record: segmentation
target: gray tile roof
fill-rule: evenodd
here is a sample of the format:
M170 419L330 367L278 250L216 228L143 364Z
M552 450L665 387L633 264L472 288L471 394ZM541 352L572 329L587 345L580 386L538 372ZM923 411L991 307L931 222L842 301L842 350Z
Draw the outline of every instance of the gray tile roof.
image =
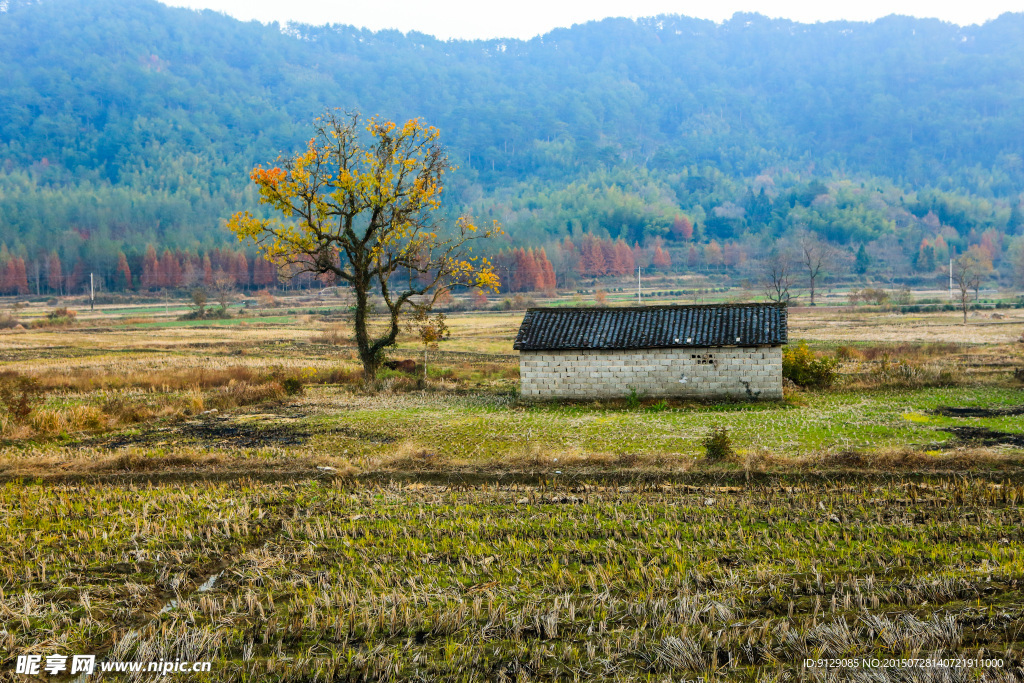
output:
M781 345L787 342L787 308L779 304L750 303L746 304L656 306L621 308L532 308L527 310L514 344L514 349L524 351L574 349L627 349L720 346L744 346Z

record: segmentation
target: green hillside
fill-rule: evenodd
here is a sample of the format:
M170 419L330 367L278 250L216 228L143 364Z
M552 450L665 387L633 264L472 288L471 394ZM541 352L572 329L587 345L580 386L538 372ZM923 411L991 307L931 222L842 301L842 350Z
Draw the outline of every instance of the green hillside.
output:
M587 23L527 41L439 41L426 35L365 31L343 26L266 26L140 0L7 0L0 9L0 266L6 268L0 290L18 291L7 266L19 258L32 291L48 289L46 273L55 251L65 273L95 271L114 289L120 251L138 274L148 245L171 250L182 264L232 244L222 220L235 210L256 205L246 180L249 167L302 145L310 119L330 106L398 119L421 116L438 127L459 170L450 177L448 208L502 221L512 246L545 246L560 269L558 240L586 233L648 249L659 238L673 256L671 268L740 268L780 238L808 229L835 243L850 257L864 245L868 271L892 277L932 277L946 255L982 245L1007 283L1016 273L1024 186L1024 14L1008 14L984 25L967 27L895 16L869 23L839 22L809 25L740 14L722 24L675 16ZM691 238L674 229L684 215L696 225ZM716 263L711 241L734 258Z

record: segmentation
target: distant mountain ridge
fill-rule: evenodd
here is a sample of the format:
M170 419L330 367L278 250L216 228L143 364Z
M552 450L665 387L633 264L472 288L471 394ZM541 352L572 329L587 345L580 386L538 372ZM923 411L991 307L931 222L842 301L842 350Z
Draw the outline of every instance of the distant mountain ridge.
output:
M420 116L437 125L459 171L451 177L449 203L500 217L526 242L553 239L573 231L573 216L584 216L576 228L639 241L668 233L671 213L691 215L708 238L786 232L785 215L744 196L771 180L770 194L805 191L812 179L849 178L908 193L919 190L962 197L974 228L1014 232L1010 214L1024 187L1024 13L1006 14L981 26L962 27L937 21L893 16L870 23L838 22L810 25L740 13L722 24L677 16L593 22L525 41L440 41L418 33L373 32L342 26L264 25L215 14L168 7L152 0L8 0L0 20L0 243L29 259L54 248L111 262L118 250L141 252L147 241L194 250L226 242L222 218L256 202L247 185L247 170L303 143L310 119L329 106L398 119ZM615 206L589 209L554 195L607 195L613 186L626 197ZM962 200L933 195L922 214ZM850 229L831 238L869 240L878 236Z

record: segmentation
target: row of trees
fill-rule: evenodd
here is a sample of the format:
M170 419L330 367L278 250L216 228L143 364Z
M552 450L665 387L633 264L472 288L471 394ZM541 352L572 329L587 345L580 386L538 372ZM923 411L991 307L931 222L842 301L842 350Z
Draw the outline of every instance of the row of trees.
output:
M219 272L240 287L256 286L260 289L275 286L279 278L276 267L265 259L258 257L251 260L241 251L215 249L203 254L173 253L166 248L159 258L154 247L149 244L142 261L142 269L138 284L142 290L188 287L200 284L208 286L213 284ZM119 260L118 273L124 264L126 273L122 279L128 289L132 288L130 273L122 254Z
M557 286L556 274L544 248L526 249L521 247L506 251L502 250L492 259L493 267L500 277L502 291L513 292L541 291L553 293Z
M866 257L863 248L853 255L811 233L804 232L791 240L781 241L773 247L766 257L757 261L762 292L770 301L787 302L796 297L798 287L806 291L811 306L816 305L816 296L826 278L840 274L851 275ZM988 245L976 244L949 263L949 270L942 269L943 281L948 273L952 284L956 285L965 317L971 291L976 299L984 280L995 273ZM1024 244L1014 255L1016 283L1024 284Z
M54 294L59 295L80 293L88 284L90 272L94 275L97 287L107 291L148 291L209 286L220 280L242 289L275 287L279 281L277 268L264 258L237 250L215 248L199 253L164 248L160 253L154 245L148 245L143 253L126 254L119 250L114 261L91 262L87 259L77 259L70 263L63 261L55 250L32 258L12 255L5 245L0 247L0 295ZM293 286L308 287L316 285L311 277L301 276L289 283Z
M766 242L752 237L736 240L679 243L654 238L647 247L586 233L538 247L503 248L490 258L506 292L552 291L557 287L573 287L580 278L625 277L636 273L638 267L666 273L700 272L726 274L747 278L766 269L765 260L781 260L798 264L809 260L802 245L816 244L826 256L821 272L829 275L860 276L870 280L946 278L950 261L967 252L983 267L984 276L1004 277L1004 283L1024 284L1024 239L1011 240L992 230L981 233L979 241L958 252L941 233L921 239L915 254L908 256L900 241L882 241L854 246L835 244L807 230ZM280 277L276 266L264 258L241 250L213 248L199 253L148 246L142 254L118 251L115 259L94 263L82 258L67 263L54 251L31 259L14 255L0 244L0 295L59 294L81 293L88 284L90 272L95 274L97 286L104 291L148 291L209 286L219 279L226 279L236 288L270 289L280 285L302 289L331 284L327 279L299 271L291 277Z
M669 249L659 237L646 249L635 243L631 248L623 239L613 240L589 234L585 234L575 239L567 237L556 244L554 252L555 262L550 261L546 248L514 248L500 251L491 259L501 279L503 292L545 291L552 292L559 286L571 286L577 277L591 278L628 276L635 273L638 267L646 268L651 267L664 272L671 270L672 262Z

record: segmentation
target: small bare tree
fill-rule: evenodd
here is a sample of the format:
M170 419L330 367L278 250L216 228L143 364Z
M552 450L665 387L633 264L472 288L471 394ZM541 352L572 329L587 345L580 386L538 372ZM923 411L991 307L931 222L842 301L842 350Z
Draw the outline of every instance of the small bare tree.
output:
M427 355L428 349L436 349L439 342L447 339L450 333L444 312L437 312L432 316L429 303L420 305L416 304L411 304L414 311L413 315L407 324L408 328L418 337L423 346L424 359L423 364L423 379L427 378Z
M792 289L794 285L793 260L787 252L775 248L764 261L764 266L762 284L765 295L771 301L779 303L786 303L793 298Z
M203 287L197 286L191 290L191 299L194 310L195 317L200 320L206 318L206 308L208 301L208 297L207 293Z
M967 324L967 314L970 298L970 292L977 291L980 287L982 275L985 269L983 263L975 253L969 251L956 259L953 266L953 274L960 293L959 299L963 315L963 324Z
M815 294L817 285L820 279L824 277L829 269L835 262L837 254L836 250L831 244L822 240L814 233L804 233L799 240L801 261L807 272L809 285L810 305L815 306Z
M213 281L210 288L212 294L219 304L220 308L219 315L224 316L228 316L228 307L233 297L235 290L236 282L235 278L222 270L218 269L213 275Z

